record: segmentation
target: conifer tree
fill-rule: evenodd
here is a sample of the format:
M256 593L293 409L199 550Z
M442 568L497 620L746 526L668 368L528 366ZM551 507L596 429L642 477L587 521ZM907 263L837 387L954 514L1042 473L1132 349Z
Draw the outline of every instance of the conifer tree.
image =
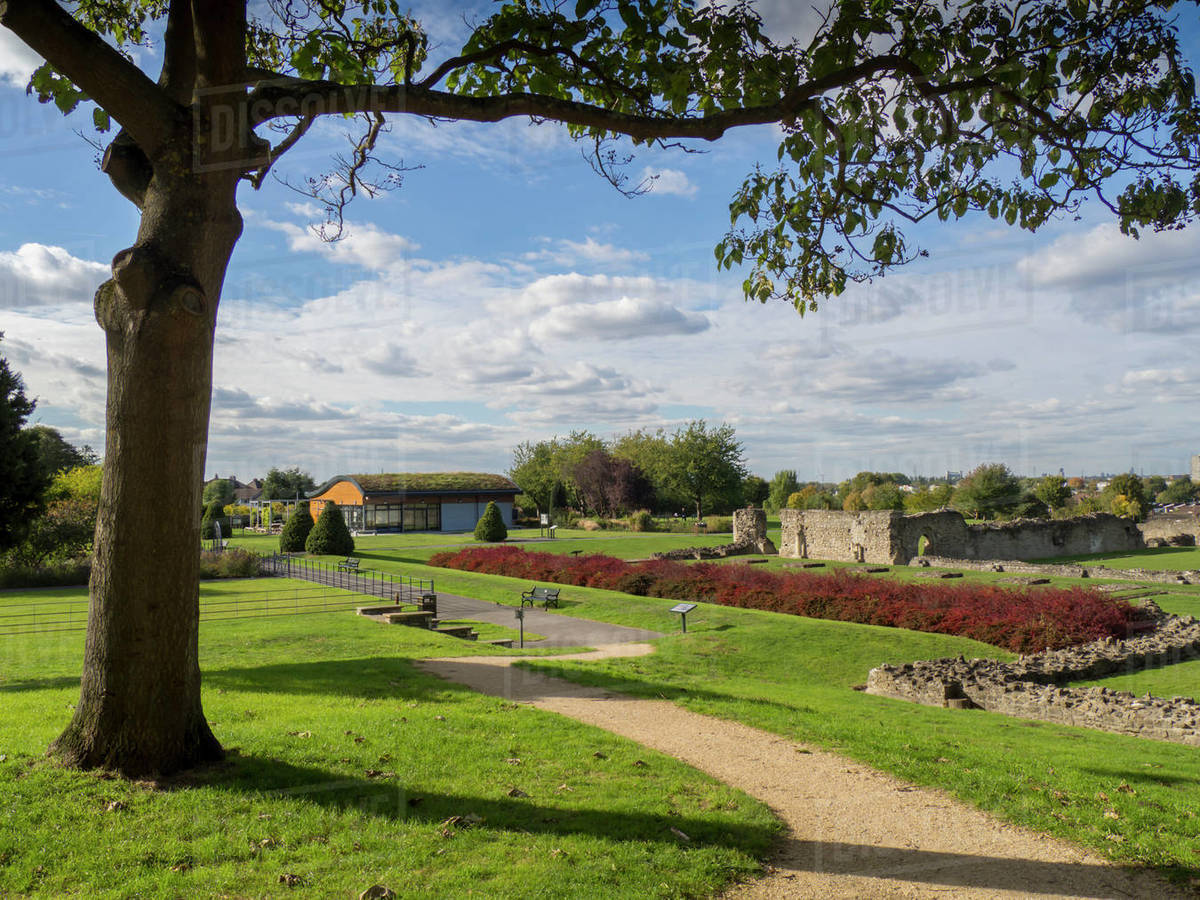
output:
M336 503L326 503L318 519L305 540L305 549L310 555L332 555L345 556L353 553L355 545L344 518Z
M493 542L499 542L507 539L507 529L500 511L494 501L489 501L484 513L479 520L474 531L476 541Z
M307 538L312 531L315 523L310 514L307 502L300 502L289 518L281 532L280 539L280 551L286 553L305 551Z

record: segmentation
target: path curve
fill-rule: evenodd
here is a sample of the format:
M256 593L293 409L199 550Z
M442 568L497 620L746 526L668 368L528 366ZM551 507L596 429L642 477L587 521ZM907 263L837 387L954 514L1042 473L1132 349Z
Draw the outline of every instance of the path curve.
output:
M670 702L639 699L513 667L519 656L417 660L420 669L485 693L553 711L624 736L683 761L767 803L787 826L787 833L764 878L732 888L725 900L793 898L1007 898L1030 897L1083 898L1179 898L1197 896L1174 888L1152 872L1123 869L1072 844L1002 822L937 790L916 787L842 757L740 724L687 711ZM585 660L650 654L655 649L650 644L620 644L553 658Z

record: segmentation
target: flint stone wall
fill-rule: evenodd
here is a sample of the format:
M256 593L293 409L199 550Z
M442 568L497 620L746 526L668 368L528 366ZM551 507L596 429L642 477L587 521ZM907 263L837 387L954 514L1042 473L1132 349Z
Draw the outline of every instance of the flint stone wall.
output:
M961 514L951 510L911 515L893 511L780 510L782 531L780 555L793 558L815 558L889 565L906 564L919 555L923 538L925 554L961 559L1023 559L1132 551L1145 547L1141 531L1133 522L1106 513L1061 520L1021 519L1009 522L967 525Z
M866 692L934 706L982 709L1027 718L1200 746L1200 704L1189 698L1154 698L1101 687L1073 688L1059 686L1070 681L1100 678L1200 657L1200 624L1192 617L1163 616L1156 632L1123 641L1106 640L1068 649L1023 657L1013 664L989 660L942 659L871 669Z
M1140 526L1146 545L1150 547L1161 546L1196 546L1200 541L1200 517L1190 514L1173 514L1168 513L1149 516Z

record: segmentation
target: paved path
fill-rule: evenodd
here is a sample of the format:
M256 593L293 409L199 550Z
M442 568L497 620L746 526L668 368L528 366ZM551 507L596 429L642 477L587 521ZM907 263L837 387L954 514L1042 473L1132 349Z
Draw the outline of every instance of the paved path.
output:
M1072 844L1002 822L939 791L916 787L825 751L736 723L692 713L668 702L638 699L515 668L513 656L420 660L419 668L486 693L553 711L624 736L683 761L766 802L787 825L787 834L764 878L732 889L726 900L758 900L826 898L1164 898L1189 897L1150 872L1126 871ZM559 658L584 660L648 654L654 648L646 644L620 644Z
M588 647L650 640L663 636L657 632L598 622L525 607L524 625L526 632L544 635L544 640L526 642L527 646L542 647ZM438 592L438 618L442 620L466 619L491 623L515 629L519 628L514 607Z

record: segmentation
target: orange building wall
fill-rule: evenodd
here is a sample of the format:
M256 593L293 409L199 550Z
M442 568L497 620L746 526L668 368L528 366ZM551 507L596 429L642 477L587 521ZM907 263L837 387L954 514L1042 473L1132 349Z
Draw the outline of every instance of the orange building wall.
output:
M314 520L318 518L324 508L326 502L333 502L339 505L363 505L363 495L352 482L343 480L335 483L317 497L309 500L310 512Z

